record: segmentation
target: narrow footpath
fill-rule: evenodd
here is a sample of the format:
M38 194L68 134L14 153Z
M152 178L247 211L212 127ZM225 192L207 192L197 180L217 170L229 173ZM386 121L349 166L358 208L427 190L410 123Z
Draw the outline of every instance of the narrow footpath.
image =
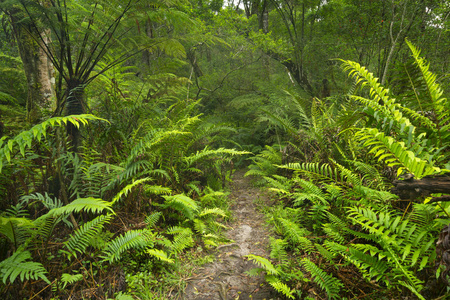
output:
M232 208L232 221L227 225L231 228L225 235L233 242L219 246L216 250L216 261L203 266L194 278L190 280L182 298L186 300L243 300L247 299L258 300L277 300L276 292L264 281L263 275L257 277L247 275L245 272L257 266L246 259L246 255L253 254L269 258L269 232L265 225L264 215L256 210L257 203L268 203L269 199L262 190L252 186L250 178L244 177L245 170L239 170L233 176L230 199L233 203Z

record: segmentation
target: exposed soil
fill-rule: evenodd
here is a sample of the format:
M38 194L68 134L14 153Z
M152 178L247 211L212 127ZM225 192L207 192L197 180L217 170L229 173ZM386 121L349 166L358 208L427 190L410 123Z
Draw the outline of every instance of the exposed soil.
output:
M265 225L264 215L257 210L257 203L269 203L269 197L261 190L252 186L250 179L243 176L245 171L241 170L234 173L230 198L233 202L232 211L234 220L227 225L231 228L225 235L233 242L219 246L216 250L216 260L204 266L193 279L189 280L188 285L182 298L186 300L226 300L247 299L260 300L279 299L274 291L264 280L263 275L257 277L247 275L245 272L257 266L246 259L245 255L252 254L269 257L269 231Z

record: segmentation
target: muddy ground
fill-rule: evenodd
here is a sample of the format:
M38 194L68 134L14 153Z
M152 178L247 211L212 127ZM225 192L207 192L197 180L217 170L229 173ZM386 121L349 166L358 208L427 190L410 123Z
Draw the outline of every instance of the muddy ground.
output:
M246 170L241 170L234 173L230 199L233 203L232 210L233 215L232 220L228 225L231 229L227 231L226 235L232 242L218 247L215 251L215 261L204 266L196 272L196 276L188 281L188 285L181 299L188 300L240 300L244 299L260 300L279 299L274 291L264 280L263 275L256 277L247 275L245 272L257 266L246 259L246 255L253 254L269 258L269 239L270 233L266 225L263 214L257 210L257 206L271 201L265 192L253 186L250 178L244 176Z

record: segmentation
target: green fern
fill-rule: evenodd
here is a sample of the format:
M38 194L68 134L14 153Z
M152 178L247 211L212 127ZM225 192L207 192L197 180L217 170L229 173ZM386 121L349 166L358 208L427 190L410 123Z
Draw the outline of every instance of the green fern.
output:
M84 253L87 247L91 244L91 240L102 232L103 226L111 220L113 216L112 214L105 215L99 216L92 220L84 224L79 228L72 234L70 236L68 240L64 243L67 249L76 257L76 252Z
M267 274L274 275L278 275L278 272L272 263L267 259L263 257L251 254L250 254L246 256L249 260L253 262L257 265L261 267L263 270L267 272Z
M77 115L62 117L57 117L51 118L33 127L29 130L22 132L15 137L6 142L5 137L0 140L0 173L4 163L4 161L11 162L11 159L14 154L12 153L15 145L17 145L22 156L25 156L25 151L27 148L31 148L33 140L41 141L42 139L46 137L47 129L53 127L61 127L70 123L77 127L88 124L88 121L95 120L99 120L106 121L106 120L87 114Z
M177 254L184 250L185 249L194 246L193 233L191 229L178 226L174 226L170 228L169 228L166 233L174 236L173 240L170 246L170 251L176 254Z
M72 284L82 280L84 278L83 274L73 274L63 273L61 277L61 283L63 283L63 284L62 288L65 289L68 284Z
M15 249L18 249L19 246L26 242L26 241L31 235L32 231L35 227L35 224L31 220L27 218L5 217L0 217L0 233L6 236L14 245Z
M290 299L295 299L294 293L295 291L290 288L284 283L280 281L280 279L275 276L271 275L267 275L266 274L265 279L276 291L280 293L284 296Z
M102 212L106 210L111 213L115 212L111 209L112 203L99 199L88 197L90 198L81 198L77 199L66 205L62 207L51 209L45 217L54 217L68 215L72 213L81 211L90 212L97 214Z
M326 291L329 298L334 299L338 299L340 290L343 286L341 281L328 274L307 258L303 258L300 263L306 271L310 273L313 279L319 286L321 288Z
M398 167L397 175L401 175L404 171L413 174L418 178L433 174L440 171L440 169L432 166L428 161L418 158L413 152L408 150L404 143L396 141L394 138L384 135L384 133L380 132L375 128L365 128L359 130L356 134L357 139L363 142L363 147L371 147L369 153L374 153L375 157L377 157L379 161L384 161L389 167Z
M192 199L190 197L180 194L176 195L170 196L164 196L162 197L166 200L162 207L170 208L169 207L174 209L180 212L187 218L192 221L197 214L199 209L199 208L198 204Z
M146 217L145 222L147 224L147 228L150 228L155 227L162 215L163 215L162 212L155 212L150 215Z
M10 257L0 262L0 272L2 281L5 285L8 280L12 283L19 277L22 282L25 280L34 279L34 280L41 279L45 281L46 283L51 284L51 283L46 276L47 271L45 269L42 264L36 262L28 261L27 260L31 259L31 255L29 251L18 250L13 253Z
M145 230L132 230L128 231L109 242L105 250L103 251L102 258L110 263L113 263L121 259L122 254L126 251L133 249L142 249L149 246L153 246L153 234L149 230L143 229Z
M174 260L169 258L166 252L163 251L158 249L149 249L145 252L156 258L162 261L169 263L174 263Z

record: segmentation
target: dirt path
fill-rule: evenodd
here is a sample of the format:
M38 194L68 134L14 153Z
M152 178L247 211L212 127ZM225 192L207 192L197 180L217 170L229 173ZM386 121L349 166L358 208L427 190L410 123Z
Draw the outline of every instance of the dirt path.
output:
M233 220L229 225L232 229L225 234L233 242L220 246L216 251L216 261L204 266L195 279L189 281L183 299L188 300L240 300L244 299L261 300L278 299L274 291L264 280L263 276L251 277L244 272L257 266L245 258L245 255L252 254L269 257L269 232L265 226L264 215L256 210L255 199L260 203L268 202L268 198L263 191L252 186L249 178L244 178L245 170L240 170L233 175L232 192L230 198L234 203L232 207L233 215Z

